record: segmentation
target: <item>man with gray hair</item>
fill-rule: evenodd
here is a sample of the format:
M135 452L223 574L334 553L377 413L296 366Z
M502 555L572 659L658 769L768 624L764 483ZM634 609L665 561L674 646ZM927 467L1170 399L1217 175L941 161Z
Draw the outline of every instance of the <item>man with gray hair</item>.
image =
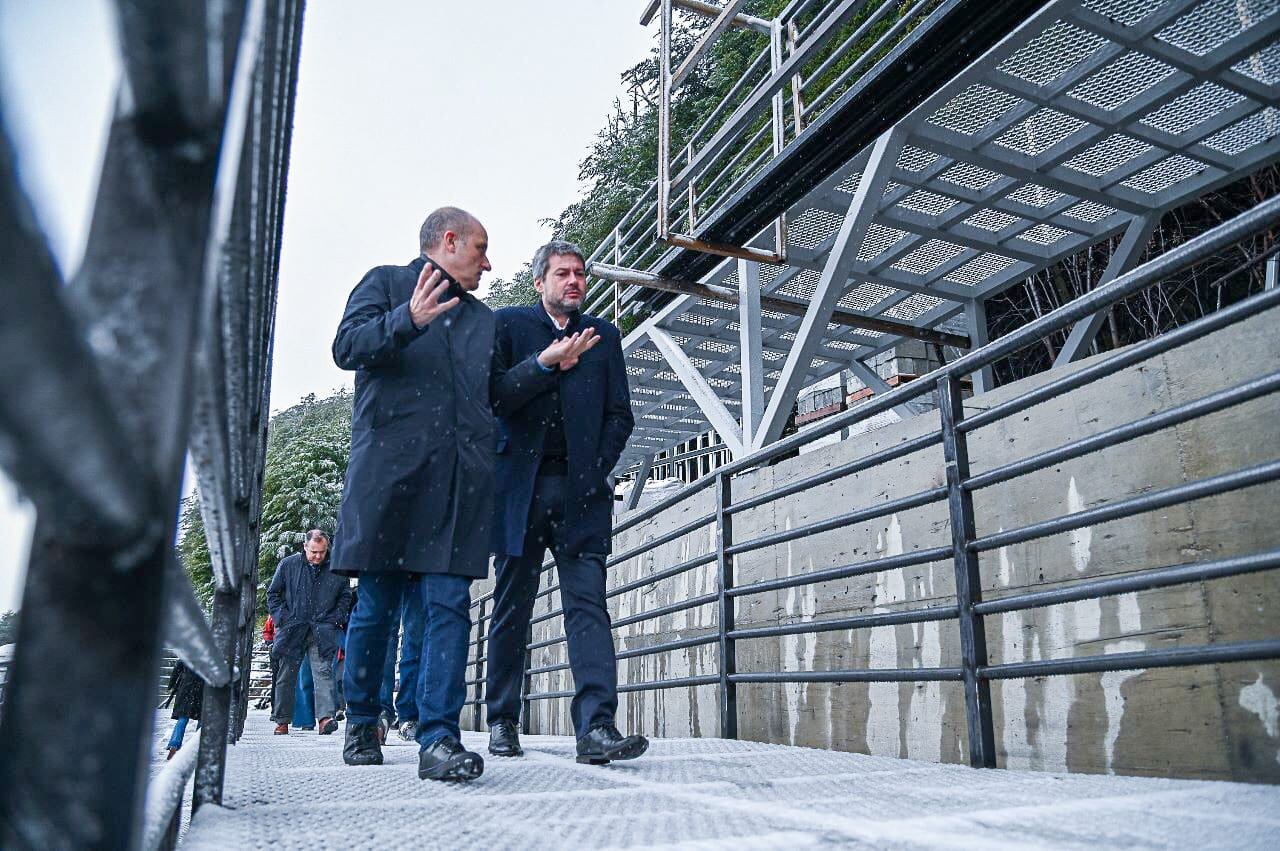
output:
M539 302L497 311L492 396L499 426L497 473L499 485L492 544L497 556L493 620L487 646L489 665L487 696L490 753L500 756L521 756L517 727L527 634L544 553L550 548L556 562L575 694L569 709L577 738L577 761L594 765L639 757L648 746L644 736L623 736L613 724L617 707L616 661L605 597L605 562L610 549L613 490L609 479L634 425L619 330L605 320L580 313L587 286L583 252L573 243L553 241L537 249L532 266Z
M353 290L332 346L336 365L356 372L351 452L335 540L334 573L359 577L358 605L348 624L344 681L348 718L343 758L350 766L382 763L379 696L392 622L400 616L403 593L418 593L424 615L417 692L420 779L471 780L483 772L483 759L460 745L459 715L465 698L465 673L470 627L470 583L488 574L488 542L493 496L494 420L488 392L495 322L491 310L473 295L487 270L488 233L473 215L451 206L430 213L420 229L420 255L404 266L381 266L370 271Z
M304 654L308 654L313 676L318 733L326 736L336 730L333 671L338 647L339 625L347 621L352 602L349 582L328 571L330 537L318 528L306 533L302 552L287 556L278 565L267 592L267 605L276 631L272 649L275 674L272 718L277 724L275 734L287 734L293 714L299 671Z

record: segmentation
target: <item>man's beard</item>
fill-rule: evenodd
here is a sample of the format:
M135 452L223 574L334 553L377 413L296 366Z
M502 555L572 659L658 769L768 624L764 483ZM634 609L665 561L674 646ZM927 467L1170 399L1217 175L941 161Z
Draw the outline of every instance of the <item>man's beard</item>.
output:
M574 299L575 303L571 305L567 303L563 298L559 299L548 298L547 300L550 308L555 312L561 315L567 315L573 312L580 310L582 303L582 298Z

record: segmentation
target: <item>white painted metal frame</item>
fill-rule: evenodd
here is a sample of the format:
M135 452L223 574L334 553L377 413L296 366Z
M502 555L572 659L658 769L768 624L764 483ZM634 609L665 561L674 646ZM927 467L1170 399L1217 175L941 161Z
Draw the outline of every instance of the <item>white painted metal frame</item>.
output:
M668 449L706 430L711 421L649 331L657 328L684 354L686 377L696 373L724 411L738 426L744 446L763 445L778 433L794 401L794 391L897 345L899 337L825 323L829 307L968 334L977 346L986 339L982 301L1069 256L1280 158L1280 4L1238 4L1212 0L1167 0L1162 4L1120 0L1055 0L901 122L899 152L873 169L868 148L787 211L787 265L755 264L755 273L727 260L702 281L739 289L756 273L760 292L807 300L812 305L804 318L759 311L759 338L739 307L679 295L643 323L624 342L638 426L622 463L631 466L647 453ZM856 251L839 237L860 191ZM759 430L749 424L756 383L770 401ZM844 278L824 275L834 256L853 255ZM749 244L764 251L775 247L772 226ZM975 390L990 388L990 375L974 375ZM880 189L861 187L868 171Z

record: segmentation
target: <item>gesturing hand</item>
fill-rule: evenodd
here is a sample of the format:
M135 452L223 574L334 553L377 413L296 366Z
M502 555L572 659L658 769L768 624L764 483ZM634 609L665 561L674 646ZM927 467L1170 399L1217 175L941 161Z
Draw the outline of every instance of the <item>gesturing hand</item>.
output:
M415 326L420 329L425 327L438 316L456 307L459 303L459 298L455 297L444 302L439 301L448 292L448 281L441 281L441 272L426 262L420 274L409 302L410 315Z
M576 365L581 355L598 343L600 339L593 328L589 328L583 331L565 337L552 343L538 355L538 360L541 365L548 368L558 366L561 371L569 370Z

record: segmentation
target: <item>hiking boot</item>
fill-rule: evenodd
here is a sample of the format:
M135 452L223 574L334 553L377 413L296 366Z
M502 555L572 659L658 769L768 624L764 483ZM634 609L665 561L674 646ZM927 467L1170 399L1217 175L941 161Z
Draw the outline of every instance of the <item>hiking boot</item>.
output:
M331 734L337 730L339 725L336 719L329 717L325 717L318 720L318 735L327 735Z
M171 760L178 751L178 748L168 747L167 752L166 761Z
M274 730L274 735L289 735L289 723L278 723Z
M346 728L343 756L344 762L349 765L382 765L383 757L378 738L377 724L356 724L348 722Z
M496 756L509 757L516 757L524 755L519 742L517 725L509 719L499 719L489 726L490 738L488 748L489 753Z
M402 722L398 730L398 736L403 740L407 742L412 742L416 740L418 729L418 725L416 721L412 720L407 720Z
M577 763L602 765L614 760L627 760L637 758L647 750L648 740L641 735L623 736L613 724L602 724L593 728L576 741Z
M484 763L480 755L466 750L456 738L446 735L420 752L418 775L420 779L426 779L448 781L467 781L477 778L483 773Z

